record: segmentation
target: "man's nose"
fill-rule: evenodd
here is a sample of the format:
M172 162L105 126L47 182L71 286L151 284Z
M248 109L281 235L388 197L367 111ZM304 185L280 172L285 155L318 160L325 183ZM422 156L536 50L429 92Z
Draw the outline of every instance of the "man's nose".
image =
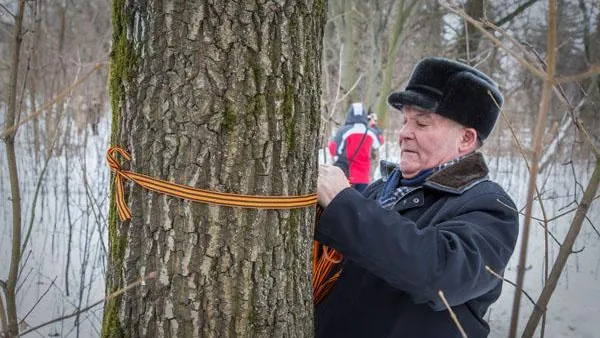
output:
M401 128L399 132L399 138L400 140L404 139L411 138L413 134L413 131L408 122L401 127Z

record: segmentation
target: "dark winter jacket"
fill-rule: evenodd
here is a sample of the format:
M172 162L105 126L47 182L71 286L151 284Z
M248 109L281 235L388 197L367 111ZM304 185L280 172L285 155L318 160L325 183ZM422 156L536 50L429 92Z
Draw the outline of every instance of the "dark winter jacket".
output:
M338 129L333 138L329 141L328 146L331 155L335 160L339 157L344 157L349 165L349 179L352 184L365 184L370 182L370 167L371 149L376 149L380 147L379 139L372 129L368 127L368 120L364 109L362 103L353 103L348 110L347 117L344 125Z
M518 215L513 201L501 187L487 178L488 170L481 154L474 153L429 177L423 186L401 198L391 210L383 209L375 200L385 181L379 179L365 190L365 196L350 188L345 189L334 198L324 211L317 226L315 236L317 240L338 250L345 258L342 273L332 291L315 309L316 338L384 338L436 338L461 337L437 292L441 290L470 338L488 337L489 327L484 318L485 311L501 294L501 281L487 271L486 266L501 274L513 252L518 233Z

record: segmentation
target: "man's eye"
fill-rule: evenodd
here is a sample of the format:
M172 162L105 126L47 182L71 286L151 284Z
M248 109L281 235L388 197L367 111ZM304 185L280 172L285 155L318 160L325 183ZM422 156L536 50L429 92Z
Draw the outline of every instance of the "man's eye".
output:
M420 127L425 127L428 125L424 123L417 123L417 126Z

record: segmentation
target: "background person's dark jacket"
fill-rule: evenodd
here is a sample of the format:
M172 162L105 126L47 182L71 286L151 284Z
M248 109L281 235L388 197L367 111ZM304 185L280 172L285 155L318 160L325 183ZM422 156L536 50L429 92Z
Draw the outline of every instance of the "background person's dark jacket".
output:
M322 214L316 230L316 240L333 247L345 256L342 274L331 292L315 309L316 338L357 337L374 338L385 337L420 338L461 337L438 294L441 289L470 338L488 337L489 327L483 318L487 309L500 295L502 283L485 269L486 265L498 273L502 273L513 251L518 234L518 216L514 203L501 187L487 179L488 170L481 154L475 153L429 177L423 188L410 193L400 200L391 211L382 209L374 199L384 183L381 179L365 190L366 198L352 188L345 189L334 198Z

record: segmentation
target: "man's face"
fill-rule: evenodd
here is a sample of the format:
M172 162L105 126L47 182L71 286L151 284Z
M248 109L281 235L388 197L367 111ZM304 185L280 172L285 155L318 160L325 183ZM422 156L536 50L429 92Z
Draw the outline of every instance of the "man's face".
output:
M415 177L418 173L449 161L461 155L460 149L461 141L463 137L464 127L457 123L440 115L413 107L409 106L405 106L402 110L403 114L403 125L400 131L399 140L401 153L400 160L400 168L404 178L410 178Z

